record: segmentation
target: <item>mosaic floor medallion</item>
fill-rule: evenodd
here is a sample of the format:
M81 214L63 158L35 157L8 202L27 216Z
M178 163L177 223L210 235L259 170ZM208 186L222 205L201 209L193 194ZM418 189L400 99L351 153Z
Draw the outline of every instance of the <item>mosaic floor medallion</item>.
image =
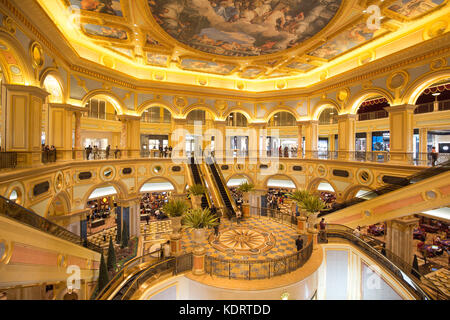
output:
M255 228L239 227L235 227L222 230L217 238L212 233L208 239L211 246L220 251L228 254L245 255L251 255L260 254L273 248L275 244L275 239L273 235L261 229Z

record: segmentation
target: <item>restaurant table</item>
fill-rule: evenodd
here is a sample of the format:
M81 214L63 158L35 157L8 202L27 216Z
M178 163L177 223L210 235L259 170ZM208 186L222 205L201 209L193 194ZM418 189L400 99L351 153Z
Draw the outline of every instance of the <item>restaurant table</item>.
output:
M105 225L105 220L103 219L97 219L99 220L94 220L91 224L91 228L95 228L100 226Z
M441 229L437 226L433 226L428 224L422 224L421 223L420 228L422 228L427 232L435 233Z

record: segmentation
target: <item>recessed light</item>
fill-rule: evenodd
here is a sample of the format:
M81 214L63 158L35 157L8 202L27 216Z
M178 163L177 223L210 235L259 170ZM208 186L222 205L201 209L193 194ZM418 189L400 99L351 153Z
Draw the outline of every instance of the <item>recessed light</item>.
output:
M433 96L438 96L442 93L439 92L435 92L437 93L432 93Z

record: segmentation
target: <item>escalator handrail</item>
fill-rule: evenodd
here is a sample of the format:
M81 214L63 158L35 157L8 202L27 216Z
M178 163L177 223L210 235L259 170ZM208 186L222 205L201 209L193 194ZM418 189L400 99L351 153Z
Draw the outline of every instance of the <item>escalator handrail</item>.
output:
M214 162L212 157L210 157L211 166L214 167L214 168L225 191L231 204L232 208L235 214L237 212L237 208L234 200L230 193L223 176L220 171L216 162L215 160Z
M450 170L450 161L445 161L447 162L442 163L437 166L425 169L420 172L407 177L406 178L410 184L403 186L392 184L387 184L381 188L364 193L361 197L355 197L342 203L336 204L336 207L331 209L322 210L318 217L326 216L326 215L362 202L367 201L364 197L376 194L378 198L378 196L386 194L400 189L407 186L411 185L411 180L424 175L426 176L419 181L429 178ZM427 172L432 174L426 174Z
M39 215L33 211L25 208L2 196L0 196L0 207L4 206L4 210L0 210L0 215L4 216L51 235L70 242L101 254L103 252L103 248L92 243L86 240L87 246L83 245L84 241L83 238L76 234ZM7 210L7 206L15 207L18 210L15 214L9 210ZM24 215L20 217L19 213L24 213Z
M205 182L200 170L198 163L194 163L196 162L192 160L194 159L192 156L190 166L191 170L190 170L193 177L194 182L197 184L199 183L200 184L204 187L205 190L207 190ZM207 194L202 195L206 198L209 208L213 207L212 206L211 200ZM196 181L195 175L193 171L193 169L194 165L197 170L197 171L200 181Z
M104 300L103 297L106 293L106 291L110 289L112 286L112 284L116 283L119 279L119 277L123 277L120 279L120 282L124 280L123 276L125 272L129 269L129 267L137 261L146 257L148 257L160 252L162 250L160 249L154 251L138 257L136 257L126 262L122 267L116 274L107 284L96 296L96 300ZM113 288L116 289L118 288Z
M431 287L434 292L435 290L436 296L440 296L448 298L448 296L437 288L432 282L427 279L417 270L413 268L412 264L408 263L389 250L385 248L382 249L386 252L386 256L381 253L376 249L368 243L361 238L353 234L353 229L343 225L335 224L327 224L326 232L328 237L340 233L345 234L346 239L351 241L361 247L363 247L361 244L370 249L371 253L378 259L381 259L387 263L393 266L400 271L408 276L409 279L414 283L417 288L412 288L417 291L422 295L430 299L434 298L431 296L422 289L419 284L415 278L411 273L413 271L419 275L420 279L426 279L427 281L426 286ZM397 261L401 263L401 265L386 257L388 256L393 257ZM397 273L395 273L397 277L403 279L410 287L412 286Z

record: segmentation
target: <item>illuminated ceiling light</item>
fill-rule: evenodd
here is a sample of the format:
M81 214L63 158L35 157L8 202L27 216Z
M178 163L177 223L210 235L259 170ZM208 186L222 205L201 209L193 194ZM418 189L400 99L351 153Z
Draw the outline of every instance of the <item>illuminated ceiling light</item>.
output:
M437 93L432 93L433 96L438 96L442 93L439 92L435 92Z

